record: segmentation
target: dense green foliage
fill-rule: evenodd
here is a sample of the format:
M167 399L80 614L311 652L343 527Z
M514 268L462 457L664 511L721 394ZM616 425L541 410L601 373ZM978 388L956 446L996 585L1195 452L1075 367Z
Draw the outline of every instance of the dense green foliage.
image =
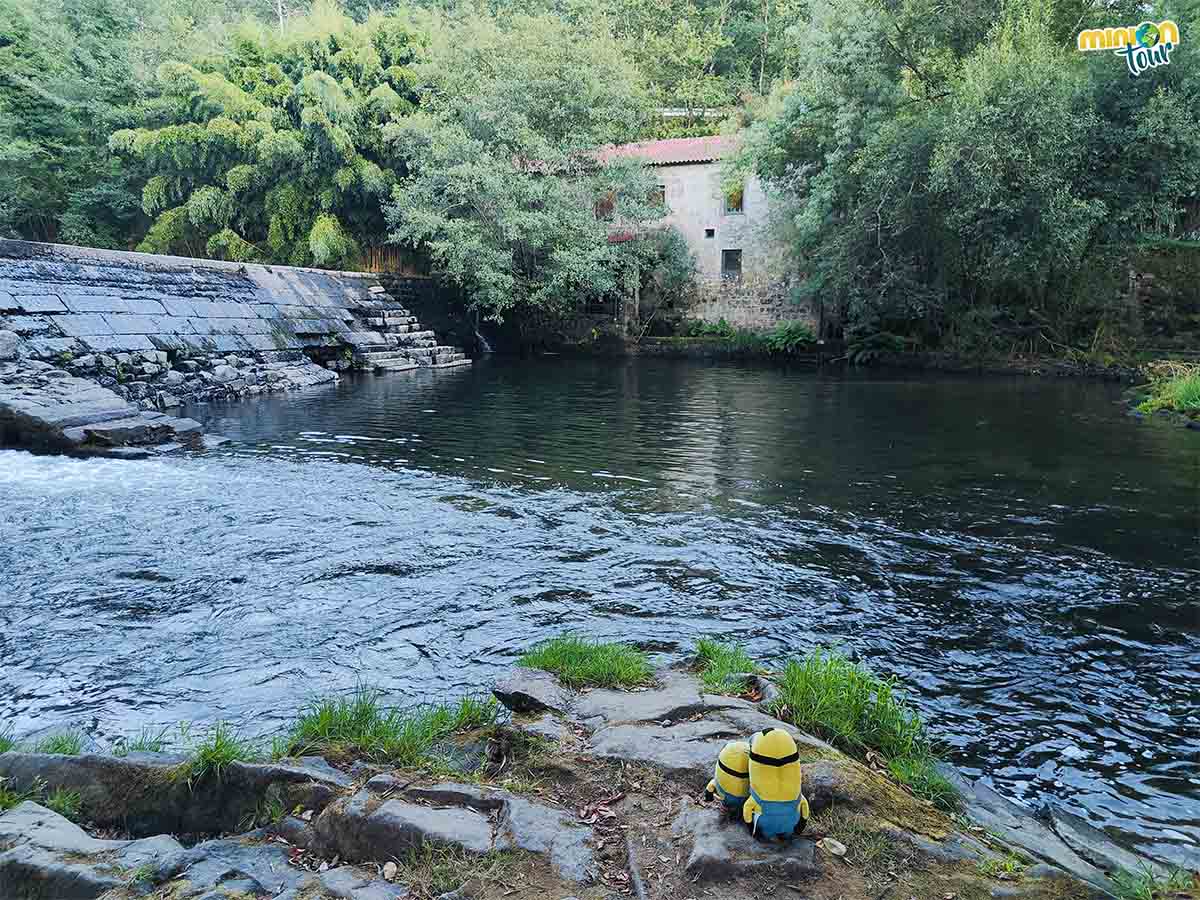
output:
M813 0L795 33L799 65L793 81L777 90L749 127L743 153L729 168L730 180L759 172L788 210L793 246L808 275L802 290L820 307L831 330L845 325L853 342L890 333L904 345L1005 352L1090 347L1119 338L1127 329L1128 308L1115 301L1122 287L1095 275L1119 270L1123 251L1144 235L1180 235L1197 227L1197 176L1200 172L1200 80L1186 41L1166 65L1133 80L1113 53L1085 54L1074 49L1079 28L1176 17L1186 35L1196 21L1191 11L1160 2L1152 9L1123 2L1104 6L1070 0L987 2L950 9L919 0L884 5L860 0Z
M410 113L415 104L413 63L421 44L400 20L376 16L358 25L333 6L323 4L281 36L266 26L247 22L235 30L220 54L191 64L178 62L162 64L157 75L167 112L165 124L115 132L110 143L114 150L144 164L153 174L143 188L142 207L155 220L140 248L146 251L329 267L349 267L360 257L362 244L382 241L382 205L398 176L383 144L382 127Z
M950 9L927 0L625 0L462 3L445 0L315 0L289 3L283 20L266 0L0 0L0 235L225 258L354 268L366 251L391 240L424 257L480 312L534 322L629 293L636 278L660 298L679 297L695 265L677 235L642 231L659 213L652 181L637 164L598 164L592 150L610 141L743 128L743 151L727 165L730 188L756 172L768 186L793 255L799 299L813 303L827 336L845 336L851 360L866 363L898 350L932 348L974 353L1046 352L1108 361L1139 334L1157 343L1200 323L1147 321L1123 295L1142 248L1200 236L1200 69L1188 37L1199 22L1197 1L988 0ZM1170 63L1131 79L1114 54L1076 51L1079 29L1168 18L1177 19L1185 38ZM806 338L794 329L769 337L769 350L791 354Z
M463 287L473 303L498 318L512 308L566 309L589 297L603 297L629 287L621 281L633 270L625 263L639 242L609 242L610 223L634 229L662 213L651 201L654 184L641 166L626 162L598 166L590 152L599 145L634 138L646 113L646 97L633 67L623 58L620 46L601 30L583 39L559 18L518 16L503 24L479 18L436 26L428 60L420 69L422 100L419 112L385 129L385 137L408 172L396 187L388 212L392 240L426 248L438 270ZM599 202L609 205L608 216L595 213Z

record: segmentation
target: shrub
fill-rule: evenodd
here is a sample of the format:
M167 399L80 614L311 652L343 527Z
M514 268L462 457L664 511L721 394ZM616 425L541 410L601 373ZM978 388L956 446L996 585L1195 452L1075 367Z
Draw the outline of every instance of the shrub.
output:
M651 679L653 670L647 657L643 652L629 645L620 643L593 642L578 636L566 635L541 643L523 655L517 663L522 667L540 669L550 672L572 687L631 687L644 684Z
M815 342L816 338L812 328L807 322L796 321L780 323L765 336L766 347L773 353L789 354L794 353L802 347Z

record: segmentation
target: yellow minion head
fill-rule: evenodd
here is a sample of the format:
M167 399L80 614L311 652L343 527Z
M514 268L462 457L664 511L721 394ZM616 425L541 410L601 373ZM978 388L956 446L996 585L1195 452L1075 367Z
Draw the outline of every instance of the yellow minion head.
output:
M755 734L752 740L749 758L750 785L760 800L767 802L794 802L801 799L802 775L796 743L788 732L777 728L769 728Z
M726 744L720 751L715 769L714 781L724 795L736 798L744 798L749 796L750 786L748 775L750 744L745 741L734 741Z

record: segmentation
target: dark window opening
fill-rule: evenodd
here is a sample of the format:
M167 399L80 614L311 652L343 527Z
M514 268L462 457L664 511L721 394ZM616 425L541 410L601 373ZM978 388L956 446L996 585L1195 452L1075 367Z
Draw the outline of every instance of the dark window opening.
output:
M708 239L715 238L715 228L705 228L705 238Z
M727 194L725 198L725 214L739 214L743 213L744 193L743 188L739 186L735 189Z
M742 273L742 250L738 249L727 249L722 251L721 270L722 276L728 278L740 278Z

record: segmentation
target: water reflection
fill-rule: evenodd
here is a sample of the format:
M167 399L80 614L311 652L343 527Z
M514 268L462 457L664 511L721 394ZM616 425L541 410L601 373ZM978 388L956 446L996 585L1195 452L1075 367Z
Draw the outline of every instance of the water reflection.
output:
M1183 861L1200 846L1200 738L1197 486L1200 441L1194 433L1127 422L1110 386L1003 379L822 378L805 373L657 362L563 362L357 379L325 391L193 411L236 441L220 454L128 464L0 454L0 579L8 586L0 617L0 709L20 730L84 720L98 737L181 720L235 719L251 732L271 731L312 691L348 688L362 677L405 697L476 689L529 640L567 628L651 643L671 655L714 630L746 642L764 659L835 640L908 683L959 763L1031 805L1050 798Z

